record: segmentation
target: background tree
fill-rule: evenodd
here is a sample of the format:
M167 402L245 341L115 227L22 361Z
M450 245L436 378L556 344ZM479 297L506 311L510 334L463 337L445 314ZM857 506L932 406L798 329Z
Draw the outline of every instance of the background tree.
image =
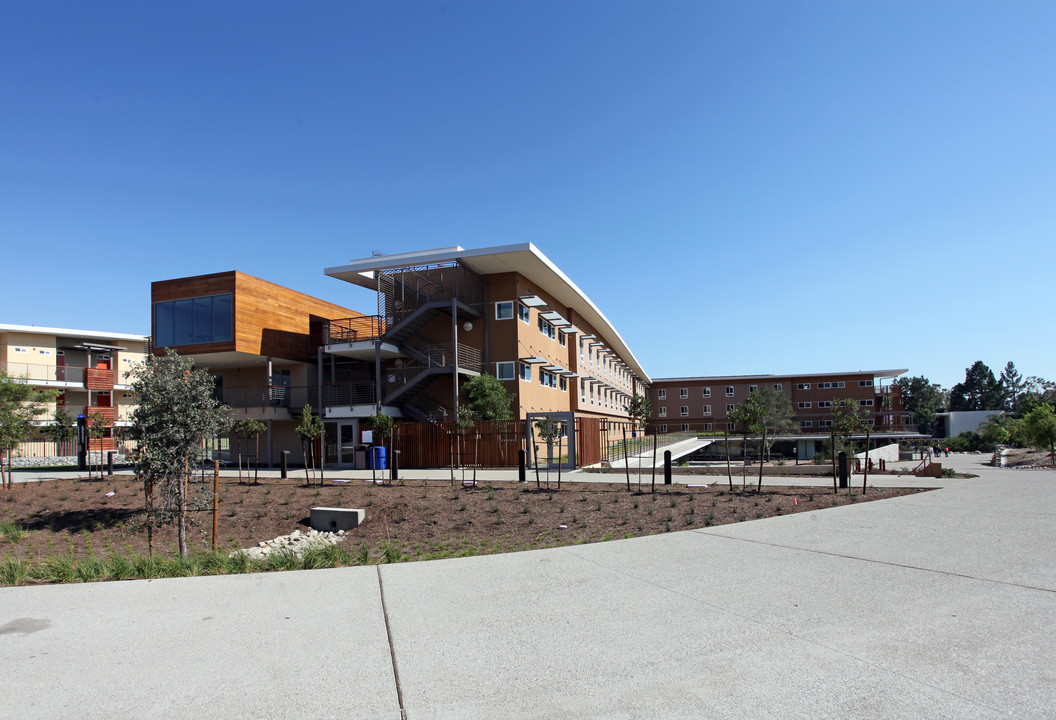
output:
M1029 376L1024 382L1024 387L1018 401L1017 414L1022 416L1028 413L1035 407L1043 403L1056 407L1056 384L1037 376Z
M1025 383L1022 376L1017 370L1013 362L1009 361L1001 374L999 381L1002 390L1003 404L1003 409L1013 413L1017 412L1019 398L1025 388Z
M187 555L186 516L189 504L185 479L187 468L198 463L204 456L203 440L218 435L229 427L228 409L214 395L215 379L203 370L195 368L192 360L178 355L170 349L167 355L161 357L149 355L145 364L132 371L132 389L137 396L138 405L132 416L133 437L140 443L135 475L143 481L148 507L148 522L152 522L154 488L159 487L161 491L160 521L177 524L179 553Z
M459 407L467 406L476 419L485 421L498 420L508 420L512 418L511 404L513 399L501 381L487 373L468 379L463 385L461 391L463 400Z
M964 382L954 385L950 391L949 410L954 411L991 410L1001 409L1004 405L1003 390L991 369L981 361L977 361L966 370Z
M897 378L893 384L900 389L901 393L903 410L910 413L912 421L916 426L918 431L923 434L931 434L934 430L937 414L947 403L947 394L938 383L931 383L929 379L923 376Z
M50 440L56 444L56 454L61 455L70 455L69 443L76 439L77 434L76 425L76 418L62 407L58 407L55 412L52 423L41 428L42 433Z
M1032 445L1039 448L1048 448L1050 452L1050 463L1056 468L1056 415L1050 405L1043 403L1031 410L1023 419L1024 430Z
M314 415L310 404L306 403L302 410L300 422L296 428L296 432L302 444L302 457L305 463L306 477L306 485L310 479L308 472L310 461L312 473L315 471L315 442L324 432L324 424L320 417Z
M22 441L36 430L33 422L44 413L48 403L53 402L57 396L57 392L53 390L39 390L30 385L22 378L9 376L4 368L0 368L0 486L12 487L11 466L13 452ZM5 485L3 459L3 454L7 454L7 474Z
M636 394L629 402L627 408L627 412L631 419L641 428L645 428L651 414L651 405L647 396L643 394Z
M266 425L256 419L250 418L245 418L234 424L232 431L237 438L239 458L239 482L242 483L242 465L241 442L244 439L254 438L255 442L255 465L259 467L259 437L266 429ZM254 481L256 481L256 474L254 474Z

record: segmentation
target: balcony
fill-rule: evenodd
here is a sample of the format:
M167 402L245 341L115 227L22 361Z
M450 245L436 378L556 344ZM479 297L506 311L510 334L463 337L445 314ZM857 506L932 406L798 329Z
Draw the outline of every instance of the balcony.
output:
M220 400L232 408L245 409L265 409L284 410L292 414L298 414L307 403L317 410L323 407L369 405L375 403L374 386L368 383L336 383L323 385L323 403L319 402L317 386L286 387L282 386L254 386L230 388L224 388L220 395Z
M87 368L84 373L84 378L85 388L92 390L110 390L114 389L115 379L115 372L112 370L91 368ZM55 368L60 369L64 370L66 368Z
M85 387L85 375L87 368L68 366L42 365L27 363L0 363L0 369L4 369L10 377L17 379L23 379L28 383L45 386L62 387Z

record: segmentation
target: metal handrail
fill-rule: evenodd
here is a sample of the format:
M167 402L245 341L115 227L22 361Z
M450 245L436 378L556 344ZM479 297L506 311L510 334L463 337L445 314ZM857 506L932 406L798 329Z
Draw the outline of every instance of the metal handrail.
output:
M379 315L370 315L324 321L322 330L323 344L327 345L341 343L348 343L376 339L382 336L386 326Z

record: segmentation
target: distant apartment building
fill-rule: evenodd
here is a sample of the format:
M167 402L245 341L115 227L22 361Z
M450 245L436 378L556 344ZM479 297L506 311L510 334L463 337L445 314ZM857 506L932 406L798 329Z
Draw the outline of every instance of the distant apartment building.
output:
M867 422L878 432L916 431L903 409L900 390L889 382L908 370L904 369L789 375L762 375L661 378L654 380L649 391L651 406L650 428L661 433L678 431L709 432L735 431L736 427L729 419L729 414L757 388L769 386L789 397L801 434L825 433L832 424L832 403L838 399L852 399L867 413Z
M274 462L280 450L299 447L293 429L305 403L325 421L327 464L350 466L366 425L364 421L380 409L390 416L416 421L452 421L458 413L461 386L467 379L487 372L500 380L513 398L513 417L528 420L550 413L556 420L594 422L626 420L630 398L647 390L649 378L612 324L579 288L532 244L522 244L469 250L455 247L393 255L376 255L324 270L326 275L376 292L376 311L361 313L235 271L152 283L154 352L173 348L217 376L218 391L237 414L264 420L268 425L267 458Z
M42 425L51 423L58 408L75 417L97 412L105 418L107 428L105 437L92 441L91 449L107 451L115 448L114 428L129 425L135 404L129 388L128 372L145 362L149 337L140 335L46 327L0 324L0 365L10 376L35 386L59 391L58 401L50 404L37 420Z

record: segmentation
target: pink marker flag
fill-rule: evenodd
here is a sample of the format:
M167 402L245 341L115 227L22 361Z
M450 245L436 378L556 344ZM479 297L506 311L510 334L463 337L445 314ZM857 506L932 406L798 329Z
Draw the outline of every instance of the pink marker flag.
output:
M111 497L115 495L115 492L112 491L105 494L106 497Z
M798 497L794 497L794 505L798 506Z

